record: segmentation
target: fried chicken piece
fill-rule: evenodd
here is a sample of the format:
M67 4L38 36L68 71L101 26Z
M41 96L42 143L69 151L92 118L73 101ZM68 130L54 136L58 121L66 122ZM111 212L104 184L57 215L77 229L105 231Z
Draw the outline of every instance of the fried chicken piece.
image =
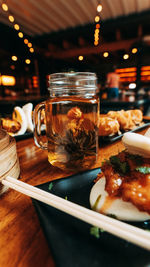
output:
M134 129L132 128L136 125L135 124L132 120L131 114L130 113L123 110L119 111L109 111L107 115L113 119L119 120L118 121L120 125L120 129L125 131L127 130Z
M132 110L124 111L125 110L117 111L109 111L107 114L107 116L113 119L116 119L120 125L120 129L125 131L127 130L131 130L133 129L142 122L143 118L143 114L141 110L137 109L136 110Z
M120 176L119 173L115 172L113 168L110 164L106 163L101 167L101 168L104 175L106 179L106 182L105 189L111 197L112 196L119 196L120 194L120 187L123 181L123 177Z
M121 132L119 130L120 126L117 120L115 119L110 118L106 116L107 117L100 117L99 133L99 136L106 136L113 135Z
M139 178L139 179L134 180L129 182L124 182L122 186L122 198L124 201L128 201L133 203L134 205L138 207L139 210L148 212L150 214L150 175L146 174L148 175L141 174Z
M139 210L148 212L150 215L150 159L146 159L140 156L135 156L123 151L116 156L112 156L109 161L105 162L101 168L104 175L106 179L105 189L111 197L112 196L121 197L124 201L128 201L134 204Z
M2 118L1 120L1 124L3 129L10 133L14 133L18 132L21 128L21 127L20 123L11 119L7 118Z
M129 110L125 112L130 113L132 120L135 124L136 125L140 124L142 122L143 118L143 114L141 110L140 109L137 109L133 110Z

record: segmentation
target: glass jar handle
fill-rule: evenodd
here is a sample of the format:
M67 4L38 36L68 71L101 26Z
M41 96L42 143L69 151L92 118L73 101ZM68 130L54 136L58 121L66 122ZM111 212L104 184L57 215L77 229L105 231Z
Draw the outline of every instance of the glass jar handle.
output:
M45 110L45 102L42 102L37 105L36 106L34 110L33 116L34 130L34 139L36 146L37 146L43 149L47 149L47 142L43 142L42 140L41 133L41 113L44 108Z

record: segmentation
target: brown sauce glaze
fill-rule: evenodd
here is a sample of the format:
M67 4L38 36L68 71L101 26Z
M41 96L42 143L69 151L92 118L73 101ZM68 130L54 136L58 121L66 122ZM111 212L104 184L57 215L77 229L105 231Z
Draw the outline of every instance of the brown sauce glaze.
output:
M150 159L146 159L142 157L130 154L123 150L122 152L115 156L110 158L110 160L104 163L104 164L101 168L106 180L105 190L106 190L110 198L115 197L121 197L125 201L130 202L136 206L139 210L148 212L150 215ZM102 210L107 208L110 204L112 200L108 198Z

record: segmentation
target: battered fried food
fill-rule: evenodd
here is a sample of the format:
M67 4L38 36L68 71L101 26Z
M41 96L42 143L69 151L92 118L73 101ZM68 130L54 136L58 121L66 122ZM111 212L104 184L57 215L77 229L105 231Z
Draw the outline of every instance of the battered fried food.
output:
M133 121L135 125L137 125L141 123L143 119L143 114L141 110L140 109L137 109L133 110L129 110L125 112L128 113L131 115L132 121Z
M10 133L14 133L18 132L21 128L21 124L18 122L8 118L2 118L1 120L1 124L3 129Z
M120 129L124 131L128 130L133 129L134 125L135 125L133 121L132 120L131 114L126 112L127 111L122 110L120 111L112 111L108 112L108 114L107 115L112 118L117 120L118 121L120 125Z
M117 155L110 157L109 161L106 161L101 168L106 180L105 190L108 192L109 196L113 196L121 198L125 201L128 201L132 203L141 211L147 211L150 215L150 193L149 195L150 189L150 158L144 158L141 156L136 155L132 155L125 151L123 151Z
M120 126L117 120L115 119L114 119L107 117L103 116L105 117L100 117L99 133L99 136L107 136L117 134L118 134L120 133L119 129L120 131Z
M120 129L124 131L131 130L142 122L143 118L143 114L141 110L137 109L138 110L133 110L123 111L125 110L117 111L109 111L107 114L107 116L118 121L120 125Z

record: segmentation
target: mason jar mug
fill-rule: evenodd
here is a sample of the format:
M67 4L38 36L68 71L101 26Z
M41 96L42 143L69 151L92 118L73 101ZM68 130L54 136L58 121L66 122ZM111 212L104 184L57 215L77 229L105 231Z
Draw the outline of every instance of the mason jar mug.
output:
M34 114L34 136L35 144L40 147L48 150L48 160L52 165L64 170L72 170L77 172L88 169L96 163L98 151L98 138L99 116L99 97L97 93L97 79L95 73L81 72L72 72L68 73L61 73L51 74L49 80L49 97L46 101L39 104L35 107ZM42 114L45 114L46 132L46 142L43 144L43 138L41 134L41 118Z

